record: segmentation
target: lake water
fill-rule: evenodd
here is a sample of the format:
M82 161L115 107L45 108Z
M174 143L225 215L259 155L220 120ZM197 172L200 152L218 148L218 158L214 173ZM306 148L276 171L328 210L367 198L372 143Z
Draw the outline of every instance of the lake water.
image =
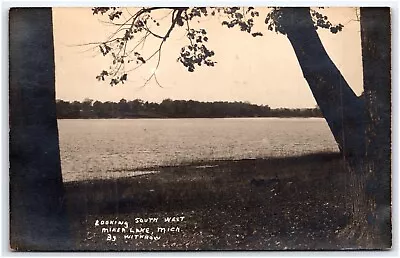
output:
M68 181L132 176L144 173L141 169L163 165L173 165L195 161L229 159L260 158L274 156L289 156L324 151L338 151L337 146L324 119L316 118L231 118L227 119L112 119L74 120L58 120L61 159L64 181Z

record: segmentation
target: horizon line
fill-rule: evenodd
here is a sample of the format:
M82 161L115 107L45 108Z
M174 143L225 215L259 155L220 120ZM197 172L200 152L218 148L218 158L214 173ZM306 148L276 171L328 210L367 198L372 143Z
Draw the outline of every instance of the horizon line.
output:
M240 103L259 106L266 106L272 109L281 109L279 108L286 109L312 109L319 108L317 104L313 107L291 107L293 108L285 107L271 107L270 105L266 104L259 104L253 103L249 101L237 100L222 100L206 101L190 99L189 100L185 99L178 99L166 98L160 101L152 101L144 100L139 98L131 99L131 100L124 98L119 99L121 100L107 100L103 101L86 97L81 100L67 100L60 98L56 98L56 103L58 99L59 100L72 103L76 101L82 103L87 99L92 101L92 103L98 101L103 103L108 102L117 103L122 100L129 102L129 101L140 100L145 103L147 102L150 103L154 103L161 104L164 100L179 101L185 101L189 102L190 101L204 103L216 103L220 102L233 103Z

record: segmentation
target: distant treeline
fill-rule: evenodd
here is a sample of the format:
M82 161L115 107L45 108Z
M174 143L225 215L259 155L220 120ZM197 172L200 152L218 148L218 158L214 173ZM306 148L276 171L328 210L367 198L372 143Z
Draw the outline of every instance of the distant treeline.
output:
M82 102L76 101L71 102L60 100L56 100L57 112L57 117L61 119L94 118L215 118L238 117L322 117L320 110L318 108L296 109L280 108L272 109L267 105L257 105L246 102L224 102L220 101L214 102L206 102L166 99L159 103L150 102L137 99L130 101L122 99L118 102L114 102L106 101L107 102L94 101L90 99L86 99Z

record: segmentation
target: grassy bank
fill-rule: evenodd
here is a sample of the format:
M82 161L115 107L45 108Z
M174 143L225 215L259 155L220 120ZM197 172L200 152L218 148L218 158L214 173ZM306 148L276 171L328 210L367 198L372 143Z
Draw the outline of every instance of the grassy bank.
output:
M84 250L239 250L334 249L352 247L350 243L336 237L338 231L346 225L348 219L345 213L346 202L344 165L341 156L336 153L320 153L297 157L231 161L218 161L178 166L160 167L160 173L127 178L66 183L66 190L69 216L71 224L71 233L77 249ZM106 241L107 234L101 232L101 226L95 226L96 219L107 220L128 221L131 228L143 228L150 232L136 235L145 235L160 236L160 240L138 239L124 239L123 233L113 233L116 237L116 241ZM183 222L165 223L164 218L169 216L184 216ZM157 227L179 227L179 232L159 233ZM157 223L135 223L135 218L149 218L159 218Z

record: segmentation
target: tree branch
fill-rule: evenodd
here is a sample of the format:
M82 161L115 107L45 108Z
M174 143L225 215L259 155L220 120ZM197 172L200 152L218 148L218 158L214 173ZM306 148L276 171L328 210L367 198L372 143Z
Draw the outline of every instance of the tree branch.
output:
M176 24L178 19L181 19L182 12L184 11L183 9L179 9L179 10L174 10L172 14L172 21L171 25L160 44L158 51L158 58L156 66L153 72L149 78L146 81L143 86L144 86L154 77L158 86L162 87L156 78L156 72L158 69L160 64L161 58L161 53L162 47L167 38L169 37ZM174 18L174 15L176 11L178 12Z
M104 80L104 76L111 76L111 84L113 85L126 80L126 76L118 77L122 68L125 74L128 72L134 71L153 58L158 55L156 67L153 72L145 82L144 86L153 78L155 78L157 84L162 87L158 81L155 74L161 62L161 51L164 43L169 38L177 23L182 26L182 13L189 8L187 7L145 7L136 11L133 15L129 12L130 17L125 22L121 23L107 22L110 24L118 26L117 30L110 35L104 42L89 43L88 45L94 45L101 46L101 45L117 41L119 50L116 50L117 45L113 44L111 47L115 49L112 53L114 59L113 64L113 68L110 67L111 72L104 71L98 77ZM125 60L128 56L128 64L133 58L131 55L135 50L138 47L142 44L142 49L146 41L146 40L149 35L162 40L161 41L158 49L147 58L143 59L139 53L135 52L136 57L141 63L129 70L125 70L126 68ZM156 21L148 14L153 11L167 9L173 10L168 14L161 19L163 19L171 14L171 23L168 29L164 35L153 32L147 23L150 19ZM145 34L132 49L128 49L127 46L133 35L144 31ZM116 37L117 34L126 29L127 31L124 37Z
M185 17L187 28L187 33L191 32L190 31L190 28L188 16L186 10L185 12L185 16L187 17ZM190 37L187 37L189 40L192 47L194 45L192 39Z
M145 25L145 30L155 37L162 39L163 39L163 37L157 34L156 34L150 30L148 26L147 25L146 23Z

